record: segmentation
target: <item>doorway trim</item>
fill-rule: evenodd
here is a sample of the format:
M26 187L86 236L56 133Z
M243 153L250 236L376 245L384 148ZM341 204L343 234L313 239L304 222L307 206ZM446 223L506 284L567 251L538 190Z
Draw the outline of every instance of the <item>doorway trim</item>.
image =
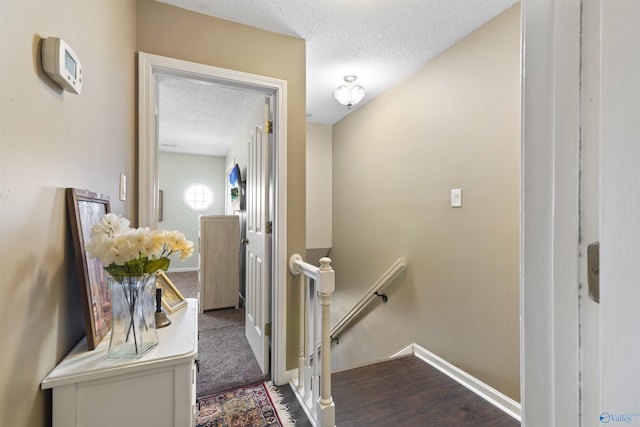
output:
M580 309L579 287L580 229L580 180L581 1L567 2L557 0L546 2L524 0L522 4L522 130L520 290L521 336L521 382L522 426L576 426L580 425Z
M287 82L283 80L176 59L142 52L138 52L138 225L156 228L158 207L158 161L156 141L157 133L157 106L156 102L157 88L156 74L184 77L227 83L232 86L253 89L273 95L275 103L274 110L274 150L275 154L273 165L275 209L272 218L274 222L273 244L271 261L272 265L272 297L271 308L273 328L271 351L271 364L272 380L277 384L285 384L289 379L286 369L286 330L287 308L286 304L287 226Z

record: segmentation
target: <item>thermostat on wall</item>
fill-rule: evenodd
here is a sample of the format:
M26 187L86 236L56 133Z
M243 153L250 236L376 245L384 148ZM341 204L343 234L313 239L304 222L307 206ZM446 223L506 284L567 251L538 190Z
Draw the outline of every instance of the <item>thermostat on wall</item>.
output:
M64 89L79 95L82 88L82 68L78 57L64 40L54 37L50 37L42 40L42 64L44 71L48 73L57 84Z

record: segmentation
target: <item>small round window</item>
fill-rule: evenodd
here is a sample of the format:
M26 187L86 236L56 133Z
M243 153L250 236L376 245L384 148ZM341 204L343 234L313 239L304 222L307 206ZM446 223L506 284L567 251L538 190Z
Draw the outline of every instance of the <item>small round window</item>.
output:
M184 201L192 210L197 211L202 211L208 209L213 203L214 199L213 194L207 186L203 184L194 184L187 188L184 194Z

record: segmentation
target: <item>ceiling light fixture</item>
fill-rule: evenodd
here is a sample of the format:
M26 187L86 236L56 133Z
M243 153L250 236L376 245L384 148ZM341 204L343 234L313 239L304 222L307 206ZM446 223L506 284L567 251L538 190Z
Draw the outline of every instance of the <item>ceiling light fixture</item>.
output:
M333 96L340 104L345 105L349 109L354 105L358 104L364 97L366 93L365 89L360 85L346 86L348 85L341 85L333 92ZM344 81L348 84L352 84L357 80L357 76L353 75L344 76Z

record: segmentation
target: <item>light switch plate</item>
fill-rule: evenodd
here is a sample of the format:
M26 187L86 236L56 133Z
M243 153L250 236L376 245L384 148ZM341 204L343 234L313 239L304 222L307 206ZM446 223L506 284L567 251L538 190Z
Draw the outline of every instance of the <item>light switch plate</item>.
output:
M119 200L124 201L126 200L126 175L123 173L120 174L119 193Z
M462 205L462 200L461 189L452 189L451 192L451 207L461 207Z

